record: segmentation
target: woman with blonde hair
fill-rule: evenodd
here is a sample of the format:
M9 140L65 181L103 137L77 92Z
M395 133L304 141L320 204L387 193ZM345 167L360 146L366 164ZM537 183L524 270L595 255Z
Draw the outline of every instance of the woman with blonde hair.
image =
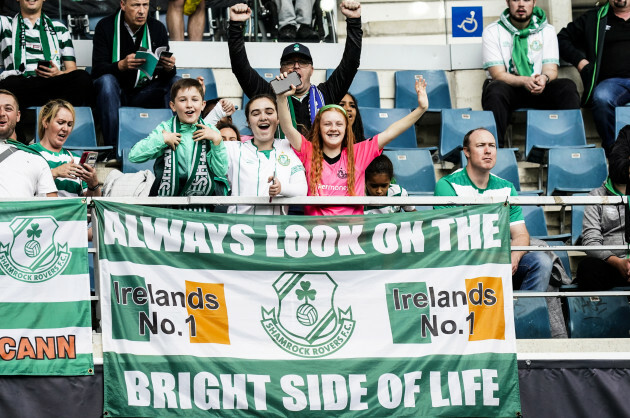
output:
M75 116L74 107L67 101L60 99L56 99L48 102L40 109L38 131L40 142L30 146L46 159L50 168L58 190L58 197L97 196L101 196L96 169L86 164L79 165L80 157L63 148L63 146L74 128Z

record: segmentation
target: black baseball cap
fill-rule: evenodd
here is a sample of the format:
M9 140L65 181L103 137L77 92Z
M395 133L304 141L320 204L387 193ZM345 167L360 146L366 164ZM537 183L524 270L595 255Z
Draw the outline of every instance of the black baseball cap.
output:
M309 50L305 45L299 43L295 43L286 47L283 51L280 61L281 62L285 61L289 56L299 56L303 57L307 59L312 63L312 57Z

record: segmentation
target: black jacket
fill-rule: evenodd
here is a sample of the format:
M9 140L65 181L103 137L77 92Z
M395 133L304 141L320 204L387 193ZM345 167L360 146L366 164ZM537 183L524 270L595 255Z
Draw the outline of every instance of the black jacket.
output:
M362 42L361 18L347 18L347 37L343 56L338 66L327 81L320 83L317 87L323 96L325 104L338 104L348 91L360 64L360 58ZM270 84L251 67L246 53L243 32L243 24L239 22L230 22L228 33L228 45L232 70L245 94L250 97L260 94L274 94ZM311 125L309 110L309 93L300 101L292 97L297 124L310 129ZM303 128L301 133L306 134Z
M623 184L630 184L629 174L630 166L630 125L627 125L620 130L615 143L609 156L609 175L614 183Z
M593 89L599 81L599 72L601 65L602 54L604 43L609 6L607 2L604 6L587 11L577 19L570 23L558 33L559 51L561 58L577 67L582 58L588 60L589 64L583 68L580 74L584 87L584 92L582 98L582 105L586 105L590 104Z
M137 71L119 71L117 62L112 63L112 58L114 33L115 13L101 20L96 26L93 41L92 64L92 76L95 79L105 74L113 74L119 81L122 89L128 93L133 90L137 75ZM168 35L165 27L161 22L153 18L149 17L147 23L151 39L151 43L150 47L152 51L161 46L168 46ZM123 23L124 12L121 18L121 27L120 32L121 36L120 55L121 60L130 54L136 52L139 48L141 37L138 37L136 45ZM154 76L154 80L160 79L166 77L171 78L177 73L174 67L171 71L157 70Z

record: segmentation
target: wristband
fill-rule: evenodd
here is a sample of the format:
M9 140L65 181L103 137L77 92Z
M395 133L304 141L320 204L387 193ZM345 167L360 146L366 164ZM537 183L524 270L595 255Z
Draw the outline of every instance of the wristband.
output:
M543 73L541 74L546 77L547 81L548 84L550 82L550 78L547 74Z
M94 191L98 189L99 185L97 182L97 185L93 187L94 188L88 186L87 189L90 191Z

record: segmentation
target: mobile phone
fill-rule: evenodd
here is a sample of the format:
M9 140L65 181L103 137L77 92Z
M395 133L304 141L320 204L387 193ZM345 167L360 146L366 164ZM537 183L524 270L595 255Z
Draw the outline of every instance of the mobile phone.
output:
M170 58L173 54L173 53L169 51L165 51L160 54L160 59L161 57Z
M51 62L49 61L43 60L39 60L37 66L40 67L51 68Z
M94 168L97 160L98 154L98 152L94 151L84 151L81 157L79 164L80 165L86 164Z
M286 92L290 90L292 84L297 87L301 84L301 80L300 75L296 72L290 72L287 77L281 80L275 79L270 82L270 84L275 94L278 95Z

